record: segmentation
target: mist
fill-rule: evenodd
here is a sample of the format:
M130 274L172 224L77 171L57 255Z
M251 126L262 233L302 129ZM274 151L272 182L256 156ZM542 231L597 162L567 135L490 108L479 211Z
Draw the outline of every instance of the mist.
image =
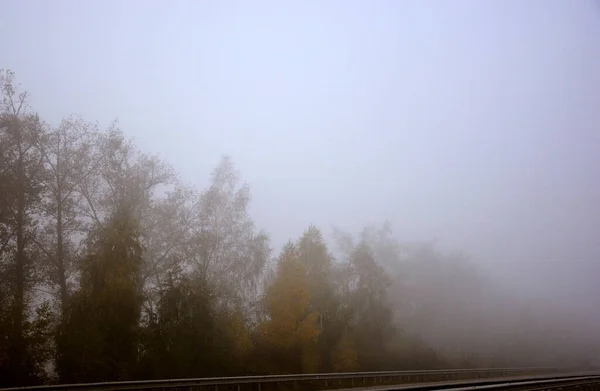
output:
M0 68L12 70L28 96L30 107L50 126L58 126L65 117L74 113L102 131L117 125L139 150L169 164L176 178L167 188L210 188L212 173L226 155L249 186L248 211L253 225L268 235L269 262L273 265L288 241L297 241L311 224L319 228L336 266L352 258L338 246L353 237L355 247L363 238L392 281L387 296L402 335L411 335L457 365L559 365L598 364L595 354L600 346L600 290L596 281L600 275L600 113L600 6L595 1L354 1L302 2L20 1L7 0L0 11Z

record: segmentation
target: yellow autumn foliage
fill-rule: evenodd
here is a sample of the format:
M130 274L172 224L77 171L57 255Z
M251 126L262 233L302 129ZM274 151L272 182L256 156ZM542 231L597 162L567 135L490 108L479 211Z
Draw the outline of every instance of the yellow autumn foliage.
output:
M301 353L300 361L303 372L308 372L316 369L318 365L318 355L316 351L316 345L320 333L318 325L318 314L310 309L311 296L310 296L308 276L305 268L298 258L294 246L288 245L281 254L278 265L276 276L266 291L266 305L269 318L262 326L263 331L267 345L280 351L299 349Z
M252 348L252 343L249 330L246 325L243 315L238 311L228 316L227 319L225 330L229 338L233 343L233 356L238 360L245 356Z
M331 355L333 370L336 372L351 372L358 369L358 358L353 338L347 333L345 333Z

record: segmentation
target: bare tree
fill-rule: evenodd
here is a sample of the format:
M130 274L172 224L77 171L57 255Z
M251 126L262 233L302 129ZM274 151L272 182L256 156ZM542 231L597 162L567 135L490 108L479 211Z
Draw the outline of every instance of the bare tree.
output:
M51 284L58 287L58 295L63 310L66 305L70 290L69 280L73 272L73 266L79 243L82 236L83 221L79 213L83 204L84 198L79 190L82 183L94 175L97 165L90 157L98 139L98 133L95 126L76 117L71 117L63 120L59 126L45 135L42 152L44 160L48 173L45 184L44 221L44 234L37 243L47 260L48 274Z
M10 323L8 327L10 336L8 340L9 372L17 383L25 384L35 372L34 364L29 354L26 336L26 326L29 296L30 290L37 278L34 262L37 249L34 243L37 233L37 216L40 209L42 184L45 172L42 162L40 143L44 133L43 126L37 115L28 112L27 93L17 91L14 85L12 72L2 72L0 76L0 89L2 96L0 111L0 149L2 153L0 171L3 190L0 194L2 209L0 225L0 259L4 284L8 285Z
M248 212L250 197L249 188L244 184L240 184L240 178L229 158L224 158L212 173L212 183L208 190L202 193L196 205L198 223L194 226L188 250L188 258L199 275L214 289L224 308L241 306L248 303L255 293L259 279L270 254L267 235L261 231L257 231Z

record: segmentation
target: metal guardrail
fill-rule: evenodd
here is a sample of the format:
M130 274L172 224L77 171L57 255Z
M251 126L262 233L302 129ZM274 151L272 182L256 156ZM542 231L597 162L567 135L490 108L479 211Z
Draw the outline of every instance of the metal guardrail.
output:
M430 382L439 382L455 380L471 380L489 378L509 377L528 376L531 380L532 376L557 374L562 371L557 368L489 368L485 369L431 370L368 372L304 374L257 376L200 378L153 380L71 384L10 388L0 389L0 391L15 391L19 390L34 391L46 390L51 391L83 391L150 390L183 389L187 390L212 388L213 391L221 391L228 390L241 391L242 386L245 390L261 391L265 387L275 385L292 385L295 389L301 385L305 385L312 389L353 387L370 384L404 384Z
M377 391L452 391L555 391L553 390L562 391L572 390L579 391L595 391L600 390L600 372L588 374L583 373L558 376L547 376L539 378L514 379L510 380L506 379L502 379L474 382L464 382L461 384L453 384L445 383L441 384L415 385L404 387L396 387L392 386L387 389L378 388Z

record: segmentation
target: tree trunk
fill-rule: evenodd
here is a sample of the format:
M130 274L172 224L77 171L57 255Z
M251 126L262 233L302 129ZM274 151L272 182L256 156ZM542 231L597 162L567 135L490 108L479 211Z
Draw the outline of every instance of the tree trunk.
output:
M56 174L57 190L56 194L57 212L56 230L57 236L57 262L59 286L60 290L61 313L64 318L68 296L68 293L66 279L66 272L64 250L63 223L62 186L60 172L60 133L57 131L58 140L56 166Z
M25 203L26 205L24 183L25 177L24 172L23 155L21 151L19 158L17 170L17 190L16 233L15 276L15 287L13 307L13 322L12 326L13 330L12 354L11 361L13 368L14 377L17 384L25 384L27 375L25 366L26 354L26 347L24 335L25 305L26 266L25 239Z

